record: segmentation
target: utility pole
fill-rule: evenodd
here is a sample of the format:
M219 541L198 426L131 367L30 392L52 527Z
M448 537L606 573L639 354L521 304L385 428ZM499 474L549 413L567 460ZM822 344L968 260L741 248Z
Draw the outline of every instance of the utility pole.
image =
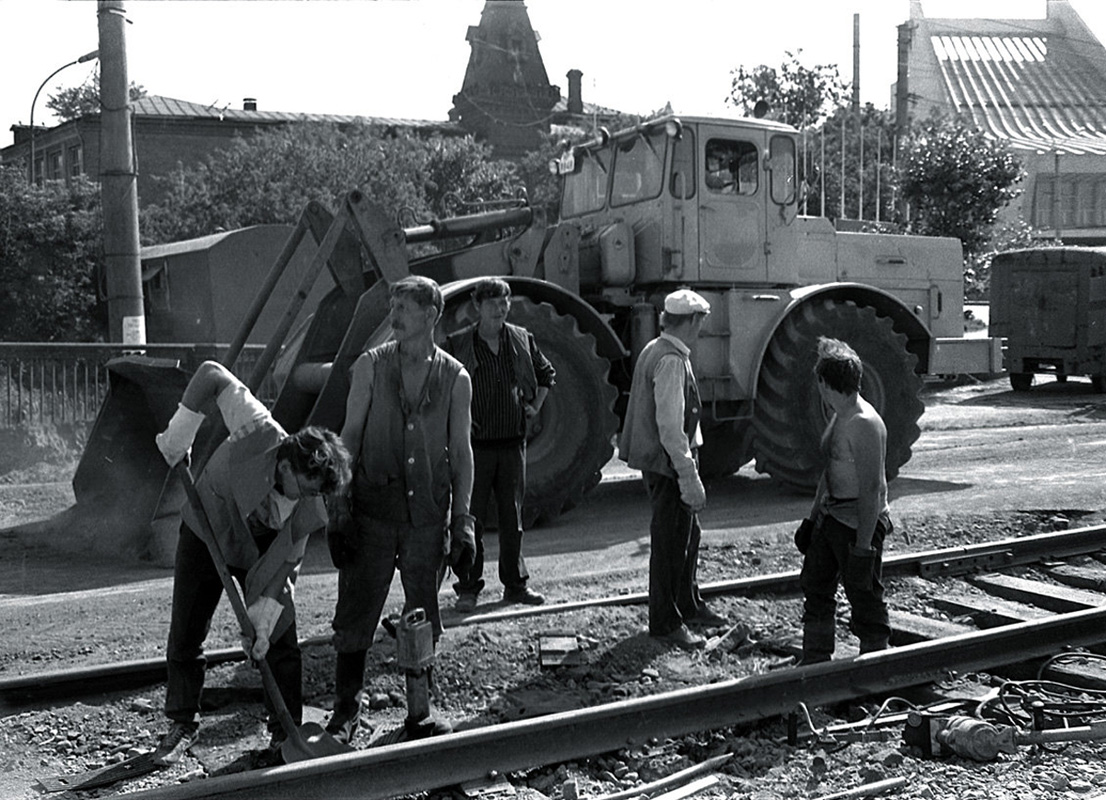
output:
M893 158L892 166L897 167L902 144L907 134L910 119L909 112L909 56L916 24L912 21L898 25L897 56L897 76L895 98L895 130L892 145ZM899 201L901 220L908 219L909 211L906 201L900 196Z
M104 244L110 341L128 344L145 344L146 336L141 277L138 222L137 174L133 148L125 40L125 15L122 0L98 0L97 12L101 69L101 141L100 164L101 200L104 223Z
M860 13L854 13L853 18L853 72L852 105L853 112L856 116L858 136L858 207L857 220L864 220L864 214L863 206L864 200L864 134L860 100Z

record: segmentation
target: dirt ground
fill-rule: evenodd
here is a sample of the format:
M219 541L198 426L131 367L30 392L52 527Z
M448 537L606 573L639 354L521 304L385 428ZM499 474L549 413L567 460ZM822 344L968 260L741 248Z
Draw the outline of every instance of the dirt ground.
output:
M646 635L644 606L618 606L457 628L447 589L442 596L447 632L438 651L434 711L460 729L694 686L778 667L782 655L773 644L797 633L801 607L798 598L778 603L720 597L711 602L716 610L748 627L748 638L728 638L710 654L688 654L660 646ZM656 743L506 776L521 790L563 800L574 783L580 797L621 792L716 754L732 753L718 784L703 794L712 800L765 800L818 797L887 778L906 778L896 796L929 800L1051 800L1098 796L1106 787L1101 761L1106 749L1090 743L1055 752L1027 749L988 765L954 759L926 761L893 741L843 747L793 748L783 744L783 723L771 719L762 724ZM71 667L163 656L172 581L168 570L132 560L98 558L10 531L11 526L62 512L73 500L65 465L54 465L0 486L0 680ZM0 708L0 797L21 800L41 796L35 782L45 777L80 774L153 746L166 726L160 712L164 686L148 686L67 705ZM172 769L75 797L108 796L250 768L253 751L265 741L257 673L245 663L210 669L202 737L189 756ZM1049 530L1058 525L1102 522L1099 508L1061 519L1054 510L974 513L962 502L935 513L910 510L896 524L913 535L888 542L889 553L949 546ZM336 595L336 578L323 542L312 542L296 592L300 631L304 640L306 720L324 720L333 700L334 653L325 641ZM777 525L755 527L749 535L706 540L701 555L700 579L703 583L795 569L799 563L787 530ZM373 727L355 742L362 749L396 728L405 715L404 678L395 665L395 644L381 633L367 669L366 715ZM644 591L648 581L639 561L542 584L550 603ZM537 658L540 636L553 629L574 631L582 648L580 665L544 669ZM239 634L228 605L220 605L208 642L209 648L236 647ZM816 725L840 715L863 710L815 710ZM838 639L846 652L852 644L843 619ZM1024 406L1000 412L1016 420L1028 418ZM503 607L491 597L480 611ZM959 391L961 397L979 398L969 386ZM987 686L990 676L964 676Z

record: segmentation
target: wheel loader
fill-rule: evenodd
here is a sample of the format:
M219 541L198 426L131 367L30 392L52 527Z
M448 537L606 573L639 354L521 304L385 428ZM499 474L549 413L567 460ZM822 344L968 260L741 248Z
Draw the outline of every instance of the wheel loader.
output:
M318 249L296 296L247 383L255 388L265 379L280 386L273 414L289 430L316 423L341 429L350 367L357 354L389 338L387 286L411 272L440 282L447 302L438 333L443 337L474 319L469 289L480 276L501 275L512 287L511 321L530 329L557 370L557 380L528 439L526 524L556 517L580 502L612 456L636 356L658 332L662 298L677 287L692 287L713 306L692 359L704 405L701 469L706 478L731 474L748 462L790 487L813 488L823 467L818 443L827 418L811 375L818 336L848 341L864 360L863 394L883 416L888 430L887 474L892 479L909 459L924 406L918 394L927 375L997 372L1001 356L997 340L963 338L962 248L956 239L837 232L830 220L798 215L797 130L767 119L664 116L567 147L549 166L562 180L560 215L555 225L524 202L477 213L403 226L360 191L351 191L337 211L308 205L222 360L233 363L290 256L308 234ZM153 434L167 422L193 364L155 364L137 357L113 365L111 389L74 479L78 506L119 509L114 524L135 523L139 542L148 540L150 526L173 532L180 499L154 446ZM316 278L334 283L304 328L293 331L291 322ZM438 252L414 256L418 244L437 243Z

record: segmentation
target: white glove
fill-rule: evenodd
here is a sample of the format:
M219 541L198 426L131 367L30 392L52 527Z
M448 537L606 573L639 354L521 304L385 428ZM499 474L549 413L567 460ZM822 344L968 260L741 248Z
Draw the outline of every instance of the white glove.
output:
M193 411L182 404L178 404L178 408L169 422L165 431L156 435L155 440L159 450L171 468L187 456L189 452L198 430L205 419L205 415L199 412Z
M706 504L705 490L697 471L691 471L685 476L678 476L678 484L680 491L681 500L696 512L702 510Z
M262 596L247 608L247 615L254 629L255 635L252 644L243 636L243 648L247 655L255 660L262 660L266 655L269 648L271 635L283 610L283 606L278 600L266 596Z

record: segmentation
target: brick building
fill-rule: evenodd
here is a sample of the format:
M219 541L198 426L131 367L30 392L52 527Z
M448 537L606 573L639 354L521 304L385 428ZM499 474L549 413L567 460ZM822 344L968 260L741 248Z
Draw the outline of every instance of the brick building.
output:
M403 128L430 133L461 135L465 132L453 122L322 114L310 114L259 110L256 99L246 98L241 108L221 108L170 98L150 95L131 103L135 157L138 163L138 195L142 206L158 202L164 191L153 178L166 175L179 165L198 165L212 151L229 146L236 137L246 137L263 128L300 122L326 122L341 125L362 122L389 128ZM50 128L36 126L33 145L36 181L67 179L80 174L99 176L101 117L94 113ZM12 127L14 143L0 151L0 163L27 165L32 147L30 126L17 125Z
M897 98L908 97L911 118L924 120L933 108L960 115L995 137L1008 141L1028 171L1022 194L1005 212L1072 244L1106 244L1106 50L1066 0L1048 0L1045 19L953 19L924 17L921 0L910 0L910 21L900 28L900 47L907 48L907 85L897 87Z

